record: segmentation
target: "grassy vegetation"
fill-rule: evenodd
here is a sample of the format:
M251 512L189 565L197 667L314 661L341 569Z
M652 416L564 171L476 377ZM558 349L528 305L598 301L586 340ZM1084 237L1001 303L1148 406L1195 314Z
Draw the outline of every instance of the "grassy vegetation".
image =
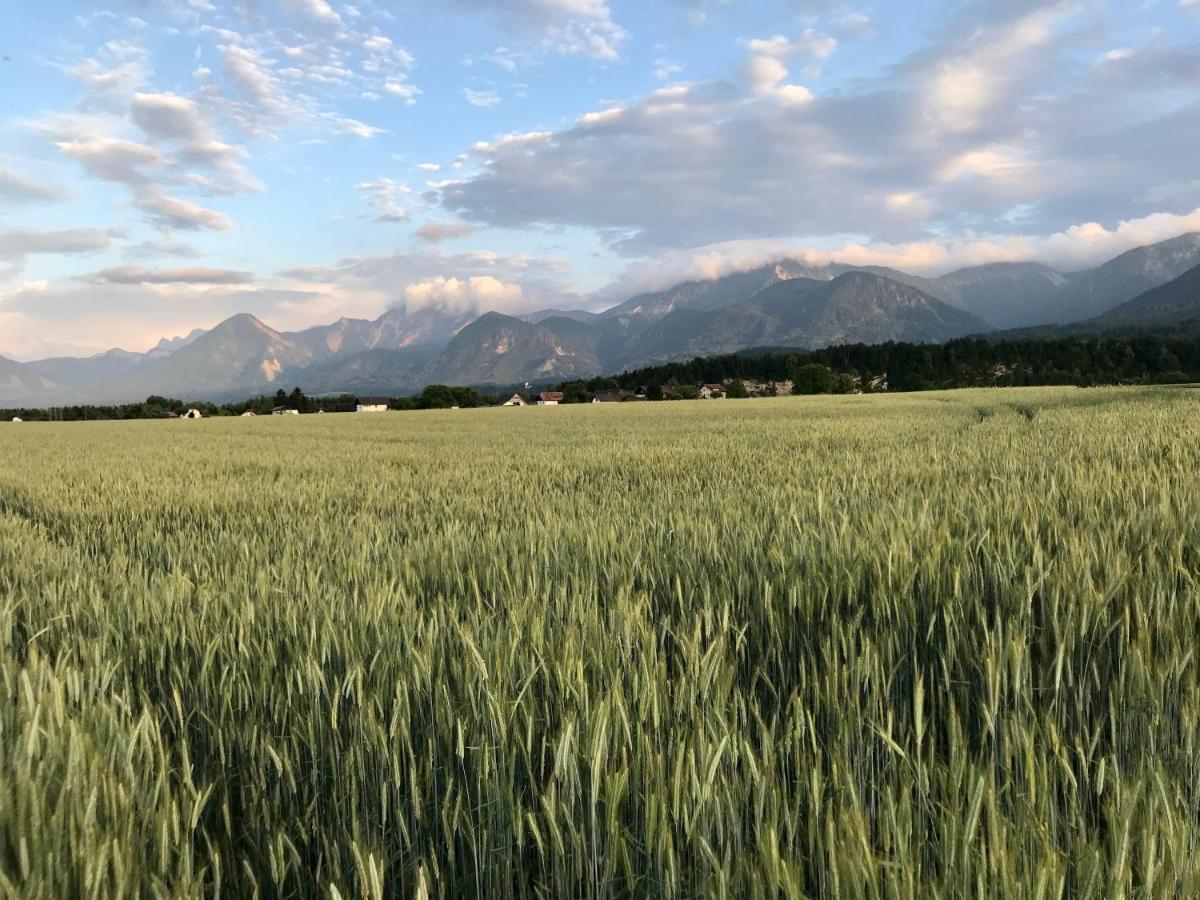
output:
M0 896L29 897L966 897L1191 897L1200 895L1200 418L1196 391L1035 389L913 395L180 422L0 426Z

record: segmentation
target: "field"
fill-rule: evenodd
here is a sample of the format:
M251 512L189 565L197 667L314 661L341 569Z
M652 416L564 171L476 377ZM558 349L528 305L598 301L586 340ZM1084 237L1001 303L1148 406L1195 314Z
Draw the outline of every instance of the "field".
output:
M168 422L0 425L0 897L196 897L1197 897L1200 882L1200 391L1034 389L910 395Z

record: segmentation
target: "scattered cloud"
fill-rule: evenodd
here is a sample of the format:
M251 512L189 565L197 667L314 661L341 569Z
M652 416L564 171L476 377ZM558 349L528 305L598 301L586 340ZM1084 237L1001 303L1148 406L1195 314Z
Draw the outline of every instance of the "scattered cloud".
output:
M0 259L15 259L34 254L84 254L108 249L114 241L108 232L93 228L71 228L67 229L14 229L0 232Z
M0 166L0 199L10 202L32 203L57 201L64 198L65 192L58 187L39 182L13 170Z
M1122 221L1110 228L1095 222L1080 223L1050 234L971 236L896 243L843 241L819 249L806 242L776 239L729 241L692 249L665 252L651 261L636 262L598 296L608 304L645 291L662 289L686 280L709 280L790 258L817 264L836 262L853 265L892 267L933 277L959 268L1002 262L1041 261L1068 272L1097 265L1129 250L1175 237L1183 233L1200 232L1200 208L1185 214L1156 213L1142 218Z
M1133 54L1118 74L1080 62L1093 37L1076 18L1083 6L1072 2L989 5L987 28L965 13L948 25L939 40L879 75L822 96L792 82L790 67L831 59L836 43L817 31L747 41L742 85L719 80L664 87L636 100L583 115L574 124L555 130L512 135L475 145L471 173L435 186L440 206L468 222L511 228L575 227L597 231L608 246L631 257L734 240L791 237L819 245L848 240L891 243L992 232L1053 232L1085 219L1105 222L1200 205L1192 143L1161 137L1198 133L1200 108L1190 102L1198 72L1182 49Z
M376 180L359 183L358 187L375 213L375 219L379 222L392 223L407 222L410 216L401 199L412 195L413 191L407 185L390 178L382 177Z
M464 99L470 104L477 107L486 108L498 105L503 101L500 95L494 90L485 90L481 91L468 88L464 88L461 93Z
M447 223L431 221L424 224L414 233L417 238L428 243L439 244L446 240L468 237L475 232L474 227L463 223Z
M204 285L230 285L251 283L254 279L250 273L229 270L198 267L152 270L129 266L105 269L88 276L89 280L101 283L133 285L154 285L177 284Z
M436 276L408 286L404 295L408 311L413 311L434 308L456 313L471 313L484 309L498 311L516 311L524 308L526 304L523 290L519 284L507 283L491 276L474 276L464 280L454 277Z
M232 229L232 222L224 213L210 209L192 201L169 195L156 186L145 186L137 189L134 194L133 205L148 215L153 222L165 229L199 230L204 229L220 231Z
M484 10L498 17L518 33L533 38L544 51L570 56L582 56L605 61L617 60L621 46L629 37L628 33L614 21L610 7L604 0L451 0L464 9Z

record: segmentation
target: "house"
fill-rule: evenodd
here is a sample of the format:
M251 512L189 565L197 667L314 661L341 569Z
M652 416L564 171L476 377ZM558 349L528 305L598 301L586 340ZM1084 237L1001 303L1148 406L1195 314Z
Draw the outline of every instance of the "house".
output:
M200 419L203 417L201 412L197 409L193 408L187 410L187 412L183 414L182 418L187 419Z
M632 395L628 394L623 390L600 392L595 395L592 402L595 403L612 403L623 402L627 399L633 399Z
M255 412L251 410L247 410L241 414L241 417L252 417L257 416Z
M706 384L700 386L700 398L705 400L712 399L726 399L726 393L724 385L720 384Z
M285 407L274 407L271 412L272 416L289 415L298 415L300 414L298 410Z
M13 417L12 422L13 423L19 424L23 422L23 420L19 417Z
M520 394L514 393L510 399L502 404L503 407L522 407L527 406L526 401L522 398Z
M548 392L541 392L538 396L537 405L542 406L555 406L561 404L564 398L564 393L550 391Z
M166 414L166 419L179 419L180 415L176 412L172 411L168 411Z
M390 407L390 398L378 397L360 397L357 404L356 409L356 413L380 413L387 412Z

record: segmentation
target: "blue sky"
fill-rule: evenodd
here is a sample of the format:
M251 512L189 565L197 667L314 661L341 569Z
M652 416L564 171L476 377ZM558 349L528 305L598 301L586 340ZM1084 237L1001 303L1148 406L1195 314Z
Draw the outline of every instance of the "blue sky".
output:
M408 0L111 0L107 3L51 1L18 5L0 46L0 354L21 358L134 349L245 310L284 330L350 316L374 317L395 304L520 313L550 306L598 306L687 277L709 277L790 254L887 264L925 272L1006 259L1040 258L1065 268L1082 267L1137 245L1200 227L1200 0L724 0Z

